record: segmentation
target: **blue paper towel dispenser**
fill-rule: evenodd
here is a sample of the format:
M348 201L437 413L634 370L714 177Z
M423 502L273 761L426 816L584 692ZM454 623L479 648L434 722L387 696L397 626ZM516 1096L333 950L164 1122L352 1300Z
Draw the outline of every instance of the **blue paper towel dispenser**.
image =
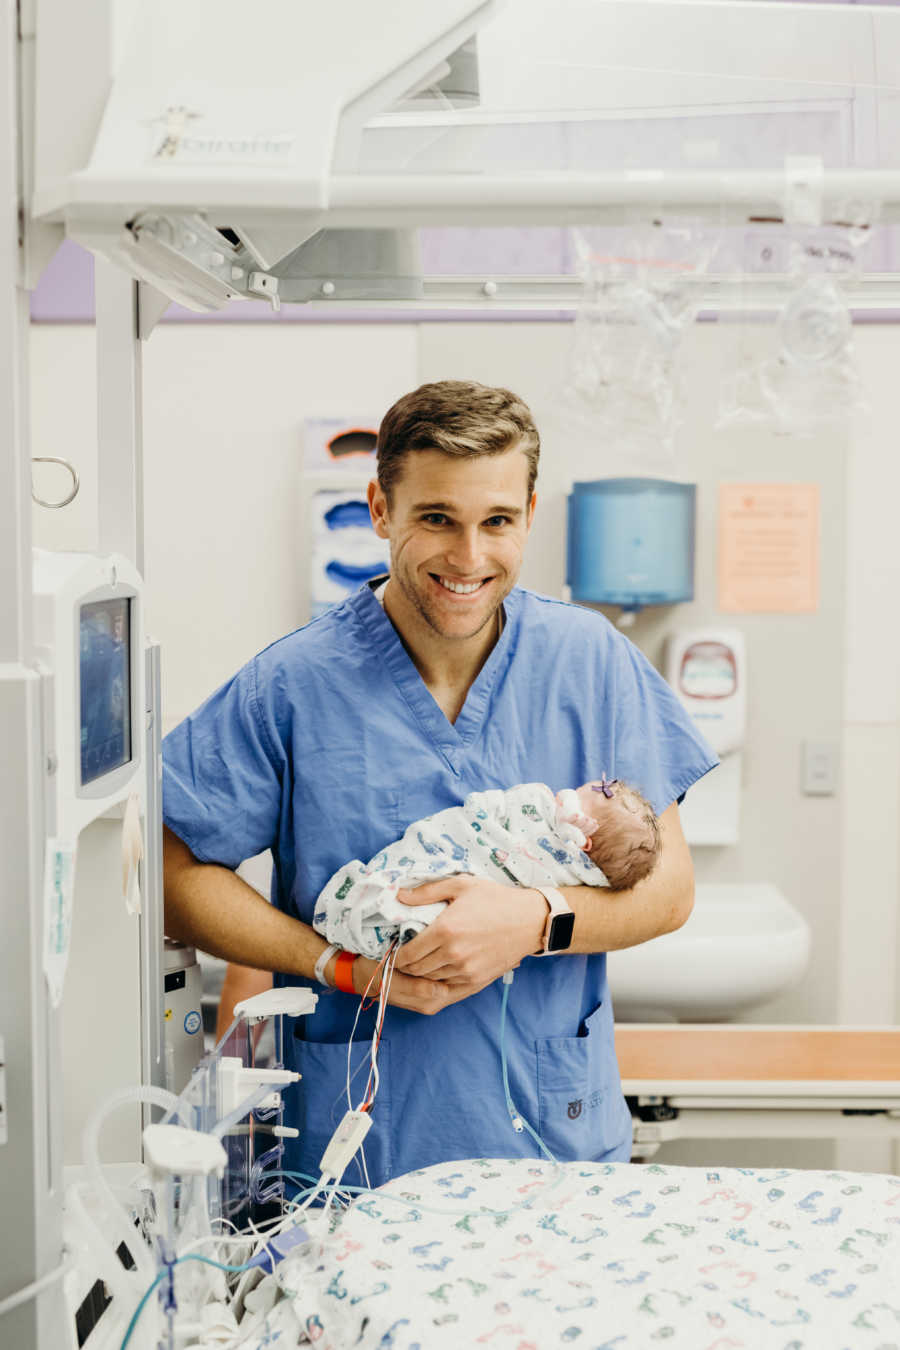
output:
M648 478L617 478L575 483L568 498L567 580L574 601L622 606L625 611L635 611L646 605L670 604L694 599L695 484Z

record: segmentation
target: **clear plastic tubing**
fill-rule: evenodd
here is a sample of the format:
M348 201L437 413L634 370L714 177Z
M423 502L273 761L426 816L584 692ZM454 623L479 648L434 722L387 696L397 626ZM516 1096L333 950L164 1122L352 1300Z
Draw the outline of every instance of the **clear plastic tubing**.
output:
M110 1096L87 1120L82 1134L82 1155L88 1178L96 1190L121 1217L126 1235L134 1234L134 1229L131 1217L120 1203L108 1183L102 1169L99 1151L99 1137L101 1128L108 1115L126 1104L145 1103L157 1106L168 1112L178 1113L182 1105L179 1098L162 1088L150 1085L143 1085L124 1089ZM156 1262L143 1242L138 1238L128 1245L137 1266L148 1282L156 1277Z

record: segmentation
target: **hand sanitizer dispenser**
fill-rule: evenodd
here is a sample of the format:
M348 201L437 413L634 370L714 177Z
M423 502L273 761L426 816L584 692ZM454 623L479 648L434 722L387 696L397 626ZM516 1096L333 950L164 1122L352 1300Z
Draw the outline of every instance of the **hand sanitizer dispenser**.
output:
M692 787L681 808L682 823L689 844L730 844L738 842L742 754L746 725L746 664L744 634L739 631L710 629L678 632L668 641L666 678L705 739L721 758L720 766Z

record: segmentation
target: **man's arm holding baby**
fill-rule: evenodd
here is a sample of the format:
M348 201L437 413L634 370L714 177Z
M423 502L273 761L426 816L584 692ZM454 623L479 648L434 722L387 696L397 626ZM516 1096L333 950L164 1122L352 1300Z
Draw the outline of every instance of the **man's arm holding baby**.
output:
M180 838L164 826L165 933L222 959L261 970L313 978L315 963L329 944L310 926L269 904L255 889L229 868L197 860ZM446 986L431 980L397 974L391 984L390 1003L420 1013L434 1014L451 1001ZM362 994L379 963L360 956L351 968L355 992ZM334 984L336 955L325 966L326 981Z
M396 968L412 975L445 982L451 986L449 1003L473 994L541 946L548 906L540 892L462 876L404 891L399 897L413 905L442 900L450 901L448 908L430 927L402 949ZM677 804L673 803L659 817L661 844L657 865L646 879L630 890L613 892L601 886L560 887L576 916L570 953L606 952L637 945L681 927L692 911L694 892L693 866L681 826Z

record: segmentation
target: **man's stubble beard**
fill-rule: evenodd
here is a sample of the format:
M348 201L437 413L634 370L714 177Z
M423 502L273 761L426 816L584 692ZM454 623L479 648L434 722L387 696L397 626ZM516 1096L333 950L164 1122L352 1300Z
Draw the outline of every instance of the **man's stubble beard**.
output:
M405 578L394 567L393 552L391 558L391 576L398 584L404 595L428 627L441 637L449 641L466 641L478 636L490 623L495 622L499 625L498 615L504 600L512 588L512 584L493 608L489 610L484 620L474 632L456 635L448 635L436 623L423 602L420 593L413 587L405 584Z

